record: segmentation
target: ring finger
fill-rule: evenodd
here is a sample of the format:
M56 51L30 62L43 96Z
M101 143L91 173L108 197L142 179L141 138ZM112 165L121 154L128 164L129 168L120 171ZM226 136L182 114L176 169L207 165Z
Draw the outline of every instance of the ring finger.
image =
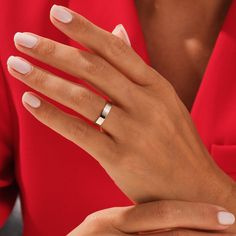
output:
M109 137L106 133L100 132L92 127L81 119L74 116L68 114L59 109L55 106L36 95L30 92L25 92L22 98L23 104L28 111L37 119L42 123L72 142L79 146L87 152L97 160L100 164L106 163L109 161L114 161L111 157L111 153L115 152L116 144L113 139Z

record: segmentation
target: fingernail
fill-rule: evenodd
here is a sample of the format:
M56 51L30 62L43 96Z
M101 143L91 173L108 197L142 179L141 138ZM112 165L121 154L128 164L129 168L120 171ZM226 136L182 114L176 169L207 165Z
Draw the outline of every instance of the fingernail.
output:
M63 23L67 23L71 22L73 17L71 13L61 6L55 5L53 5L51 9L51 13L50 11L51 16L52 16L59 21Z
M122 39L130 46L131 46L131 43L127 32L122 24L120 24L116 26L112 33L113 34Z
M39 39L31 35L25 33L21 33L19 32L17 33L16 33L14 37L14 41L15 43L28 48L32 48L37 44L38 40Z
M41 101L36 97L30 93L26 92L27 93L24 93L22 97L22 101L27 104L33 108L39 108L41 104Z
M222 212L224 211L218 213L218 220L221 225L233 225L235 221L235 217L232 213L226 212Z
M17 57L11 56L8 59L7 64L9 67L22 74L26 74L30 72L32 69L32 65L27 62Z

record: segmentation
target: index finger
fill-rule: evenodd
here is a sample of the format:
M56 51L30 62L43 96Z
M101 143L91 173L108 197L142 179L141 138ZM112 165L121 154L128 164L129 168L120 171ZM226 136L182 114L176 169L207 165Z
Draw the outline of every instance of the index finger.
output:
M60 30L68 36L78 42L82 45L92 50L105 59L115 67L122 72L133 81L139 84L143 85L147 85L153 83L153 72L141 58L137 54L137 53L121 39L117 37L95 25L91 22L82 16L65 7L61 6L54 5L51 9L51 20L54 25Z

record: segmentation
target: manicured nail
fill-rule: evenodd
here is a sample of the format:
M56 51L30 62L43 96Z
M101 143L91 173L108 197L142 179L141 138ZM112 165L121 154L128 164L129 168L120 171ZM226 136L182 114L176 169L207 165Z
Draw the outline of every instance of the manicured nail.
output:
M9 67L22 74L26 74L30 72L32 69L32 65L27 62L24 60L20 58L12 56L11 55L8 59L7 64Z
M56 5L53 5L51 9L51 13L50 11L51 16L52 16L59 21L63 23L67 23L71 22L73 17L71 13L64 8L64 7Z
M14 37L14 41L15 43L28 48L32 48L37 44L38 40L38 38L36 38L36 37L26 33L22 33L18 32L19 33L16 33Z
M130 46L131 46L131 43L127 32L122 24L120 24L116 26L112 33L113 34L122 39Z
M27 93L24 93L22 97L22 101L27 104L33 108L39 108L41 104L41 101L36 97L30 93L26 92Z
M222 212L224 211L218 213L218 220L221 225L233 225L235 222L235 217L232 213L226 212Z

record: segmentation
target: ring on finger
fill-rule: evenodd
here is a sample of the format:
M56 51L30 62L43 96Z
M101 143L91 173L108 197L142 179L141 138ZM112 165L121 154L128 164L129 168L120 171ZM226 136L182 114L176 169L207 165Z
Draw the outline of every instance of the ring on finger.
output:
M100 115L95 122L97 125L101 127L104 122L106 118L110 112L112 108L112 104L110 103L106 103L106 104L103 109Z

